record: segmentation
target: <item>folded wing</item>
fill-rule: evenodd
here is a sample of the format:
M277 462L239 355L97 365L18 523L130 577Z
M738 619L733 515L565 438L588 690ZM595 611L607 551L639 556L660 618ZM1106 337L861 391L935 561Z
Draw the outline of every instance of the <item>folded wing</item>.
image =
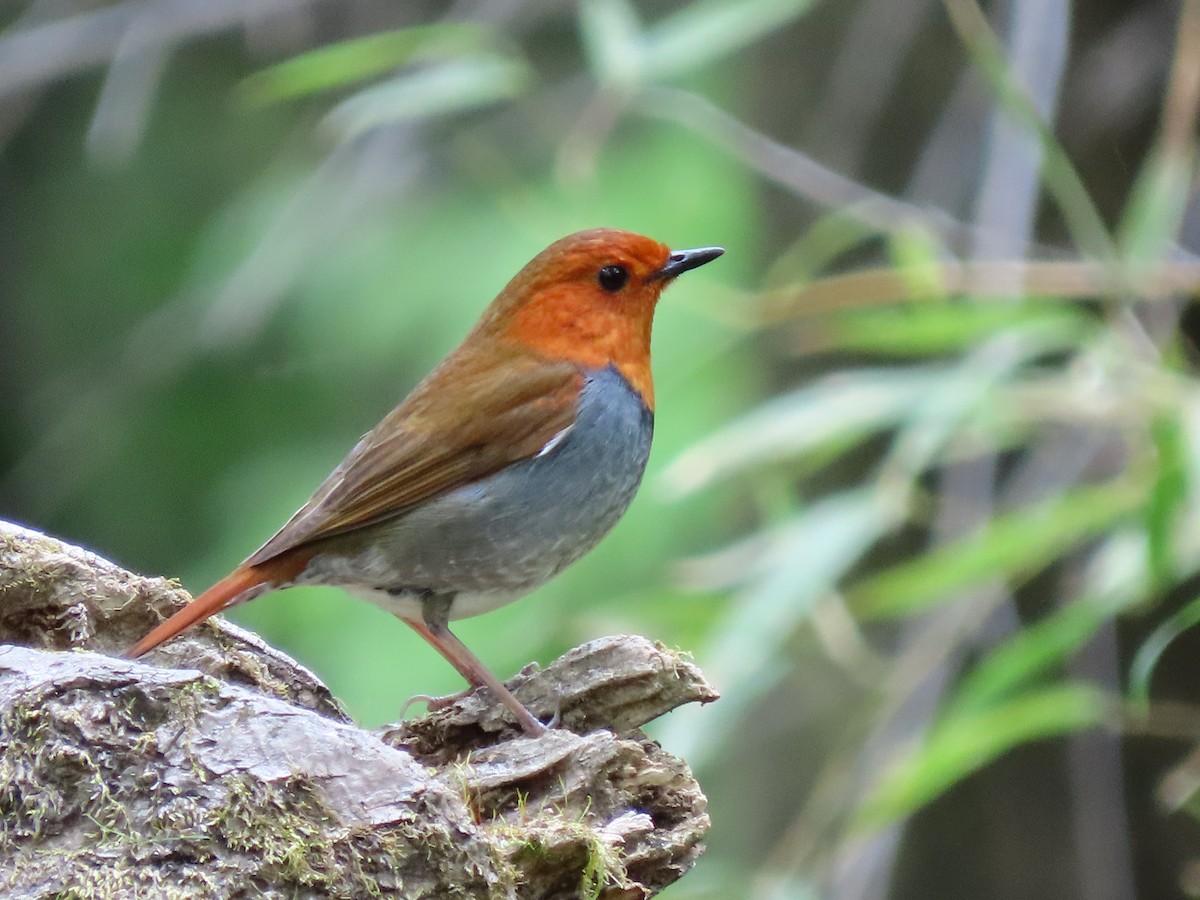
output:
M535 456L574 422L584 378L582 371L572 363L548 361L521 347L489 344L485 354L468 343L451 355L372 431L365 435L304 506L267 543L246 560L246 565L259 565L290 550L398 515L429 499L488 476L516 462Z

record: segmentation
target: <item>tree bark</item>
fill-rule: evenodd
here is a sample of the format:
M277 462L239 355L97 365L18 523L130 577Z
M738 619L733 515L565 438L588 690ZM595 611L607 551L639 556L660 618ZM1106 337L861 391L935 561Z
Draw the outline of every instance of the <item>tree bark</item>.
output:
M716 693L686 657L638 637L609 637L573 649L542 671L530 665L508 684L535 715L561 714L561 726L534 740L521 734L503 709L478 690L436 713L371 732L359 729L316 676L240 628L212 619L138 663L116 655L189 598L175 583L132 574L92 553L0 521L0 895L7 897L99 897L650 897L682 875L697 859L708 824L705 799L685 763L666 753L637 729L682 703L714 701Z

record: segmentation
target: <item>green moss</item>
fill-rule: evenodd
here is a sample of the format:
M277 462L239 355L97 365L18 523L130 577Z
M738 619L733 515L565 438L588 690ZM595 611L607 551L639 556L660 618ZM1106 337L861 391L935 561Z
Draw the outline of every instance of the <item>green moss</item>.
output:
M421 871L423 881L441 867L445 868L444 885L463 881L462 871L472 871L479 883L465 895L478 897L495 865L479 865L470 859L448 831L419 816L373 828L337 828L338 815L325 805L317 788L299 776L278 783L265 783L243 775L229 781L229 802L213 816L206 831L226 846L255 858L260 866L258 879L274 888L303 888L334 897L421 896L402 881L405 871ZM445 887L429 896L444 896ZM496 888L497 897L506 893Z
M13 705L0 720L0 742L7 748L0 760L0 856L10 877L24 884L41 884L46 896L89 900L128 895L135 884L149 887L153 896L176 900L213 896L215 887L202 872L183 872L169 883L157 883L147 862L159 855L177 851L178 843L163 829L148 829L134 820L135 799L148 791L147 778L157 778L145 762L157 751L153 733L140 731L145 694L138 685L114 690L101 704L85 690L48 690L31 695L25 703ZM69 827L72 839L69 843L59 838ZM11 885L0 882L0 894ZM160 801L170 792L158 791Z
M0 742L8 747L0 761L0 822L4 823L0 837L0 850L10 851L27 839L41 839L58 833L67 819L80 815L102 828L119 829L128 824L122 807L112 792L95 748L63 736L61 726L65 724L69 735L79 714L56 717L51 728L51 717L40 705L14 705L0 721Z
M324 830L331 818L307 783L298 777L277 786L242 776L229 780L227 804L215 814L211 822L212 833L228 847L259 858L263 865L262 877L270 884L285 884L332 889L341 879L341 874L334 871L336 849ZM377 891L367 890L368 895L377 895Z
M209 771L191 745L192 725L222 701L219 686L207 677L167 687L130 683L98 695L90 686L36 690L0 718L0 741L7 749L0 757L0 897L32 883L47 895L85 899L137 895L180 900L225 895L231 882L269 896L390 897L448 896L452 884L466 897L510 897L518 869L492 843L446 829L443 816L417 808L402 820L371 827L343 827L338 813L327 806L319 785L300 778L264 782L247 774L229 776ZM161 730L168 716L173 727Z
M630 884L619 849L604 842L593 825L580 821L569 821L550 813L524 822L518 826L496 823L488 827L505 846L509 862L519 871L573 871L578 873L577 884L563 885L563 889L571 891L584 898L599 898L606 888L624 888Z

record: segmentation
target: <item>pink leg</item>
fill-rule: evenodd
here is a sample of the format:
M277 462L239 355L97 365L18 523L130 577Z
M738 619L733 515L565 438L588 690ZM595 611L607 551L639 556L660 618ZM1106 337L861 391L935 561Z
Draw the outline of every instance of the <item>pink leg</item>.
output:
M436 614L430 615L432 603L426 601L426 622L418 622L405 617L404 621L441 654L474 687L485 687L511 711L524 732L531 736L539 736L547 730L456 636L452 634L444 620L444 609L441 616Z

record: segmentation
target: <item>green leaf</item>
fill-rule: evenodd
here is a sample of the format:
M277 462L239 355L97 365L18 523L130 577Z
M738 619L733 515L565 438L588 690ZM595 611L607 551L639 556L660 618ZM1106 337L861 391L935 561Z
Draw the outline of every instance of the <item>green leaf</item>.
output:
M1188 496L1187 459L1188 450L1182 422L1174 416L1159 416L1152 424L1151 433L1157 453L1154 479L1146 506L1146 515L1149 540L1149 562L1156 584L1164 586L1174 581L1173 540L1180 513Z
M479 55L396 77L364 90L334 107L326 117L324 125L344 139L352 138L375 127L398 121L461 111L508 99L520 93L529 81L529 71L523 62L512 58L493 55Z
M1017 691L1054 667L1063 663L1119 612L1143 600L1146 595L1148 557L1146 533L1142 528L1131 528L1114 533L1098 547L1078 576L1080 599L1065 605L1003 643L966 675L957 688L950 708L957 710L982 709Z
M627 0L587 0L580 6L580 29L593 71L600 82L627 88L692 72L733 54L810 10L816 0L703 0L686 7L645 29L641 28L635 9Z
M881 469L879 478L902 490L939 460L967 425L989 415L994 408L999 386L1028 363L1050 352L1074 347L1077 337L1070 329L1065 333L1042 320L1035 320L1021 326L1002 331L970 351L921 401L897 435Z
M822 215L806 230L772 264L765 282L769 286L783 285L788 295L803 289L797 285L816 279L842 256L880 236L879 230L839 209ZM807 311L789 302L787 306L792 310L792 315L809 315Z
M584 49L588 57L593 74L601 83L628 86L636 84L640 76L642 63L641 26L634 8L625 0L585 0L580 5L580 26Z
M815 0L703 0L684 8L653 25L644 34L643 69L645 80L660 80L700 69L735 53L810 11L817 4Z
M489 37L489 32L476 23L460 22L417 26L365 36L321 47L255 73L244 79L239 86L240 100L248 106L262 106L345 86L413 62L431 58L462 54L482 49Z
M1147 277L1164 261L1174 245L1181 225L1189 196L1192 177L1191 160L1167 158L1154 153L1142 168L1123 214L1120 232L1121 250L1127 264L1136 276Z
M961 711L949 717L935 728L921 746L888 770L857 812L855 825L860 828L876 828L910 814L939 796L963 778L977 771L1013 747L1035 740L1067 734L1105 723L1112 703L1102 692L1088 685L1064 685L1024 695L988 709Z
M823 323L826 333L826 344L836 348L906 356L919 356L941 354L962 349L986 339L1007 328L1032 324L1078 336L1079 341L1093 328L1087 315L1075 308L1027 303L1005 303L950 301L913 304L889 308L874 308L840 314Z
M988 707L1049 669L1064 662L1072 652L1089 639L1108 618L1105 611L1089 603L1080 601L1069 604L1035 625L1021 631L998 648L966 677L957 691L950 708L957 712Z
M941 257L943 249L929 229L914 224L899 229L890 235L888 246L895 269L907 287L907 297L916 300L945 300L948 291L943 283Z
M1148 703L1153 672L1163 654L1175 639L1200 623L1200 597L1197 597L1165 620L1149 635L1138 650L1130 667L1130 695L1134 701L1144 705Z
M682 709L673 714L660 738L696 766L736 730L738 722L753 701L762 696L789 667L782 657L784 645L815 604L833 590L840 579L883 534L895 527L905 511L889 507L877 492L865 489L838 495L809 507L770 535L769 546L752 567L753 575L725 616L711 627L712 646L700 653L707 676L721 686L722 702L709 709Z
M845 371L766 403L746 417L737 420L681 455L664 473L664 483L668 491L685 494L746 469L819 451L831 442L846 447L905 420L949 377L946 367L913 367L902 369L870 369Z
M850 588L847 599L855 613L868 618L910 615L950 599L954 593L984 581L996 579L1017 580L1037 572L1064 553L1125 519L1144 503L1145 486L1131 478L1096 486L1081 487L1036 505L997 516L979 532L934 549L914 559L892 567Z
M957 691L949 709L959 712L987 707L1019 689L1043 673L1067 660L1074 652L1091 638L1102 625L1112 617L1113 611L1108 606L1081 599L1064 607L1006 641L966 676Z

